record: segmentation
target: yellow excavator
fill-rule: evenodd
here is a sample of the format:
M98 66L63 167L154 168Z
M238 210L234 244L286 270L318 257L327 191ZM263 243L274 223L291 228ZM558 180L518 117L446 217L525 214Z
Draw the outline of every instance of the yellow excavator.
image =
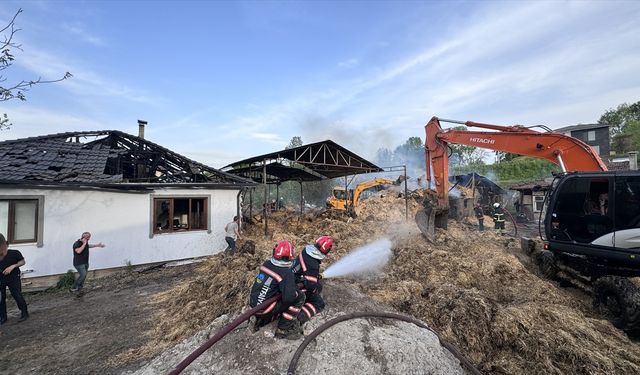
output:
M373 190L376 191L384 190L390 186L398 185L404 181L404 176L400 176L397 180L393 180L380 178L376 178L372 180L363 182L359 184L353 189L347 189L343 186L338 186L333 188L331 196L327 200L327 208L344 211L345 210L352 214L357 207L364 192Z

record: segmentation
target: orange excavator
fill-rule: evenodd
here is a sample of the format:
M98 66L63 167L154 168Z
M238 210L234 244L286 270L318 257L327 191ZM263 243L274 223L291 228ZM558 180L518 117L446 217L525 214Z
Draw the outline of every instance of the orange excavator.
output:
M545 159L559 166L562 172L556 176L545 198L544 235L544 249L535 254L544 275L552 279L568 276L576 283L593 293L596 305L603 307L614 325L628 332L640 333L640 286L633 277L640 276L640 173L636 171L609 171L595 151L581 140L543 128L544 133L521 125L508 126L440 119L434 116L425 127L426 178L429 183L423 209L416 214L416 223L427 239L433 239L435 228L446 228L449 208L448 193L448 144L461 144ZM443 121L492 131L445 130L440 126Z

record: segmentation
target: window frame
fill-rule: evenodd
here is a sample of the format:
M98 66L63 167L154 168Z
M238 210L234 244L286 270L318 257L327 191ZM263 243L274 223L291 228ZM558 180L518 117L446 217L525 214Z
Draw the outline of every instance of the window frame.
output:
M545 196L543 195L532 195L533 199L532 198L533 212L537 213L543 211L544 209L544 200ZM538 204L539 202L542 206L540 210L538 210Z
M9 201L9 218L11 214L11 201L18 201L33 200L37 201L36 208L36 220L35 224L36 228L35 232L36 238L34 239L15 241L9 233L14 234L15 228L8 228L8 233L3 233L10 245L14 245L35 244L39 248L43 247L44 221L44 195L0 195L0 201Z
M587 141L590 142L596 141L596 131L594 130L588 130L587 133Z
M201 232L206 231L209 235L211 232L211 195L209 194L190 195L186 194L177 194L173 195L163 194L150 194L150 211L149 234L149 238L152 238L156 235L176 234L185 233ZM205 201L204 207L206 218L206 228L202 229L196 229L180 231L174 231L172 225L169 225L170 230L160 232L156 230L155 223L156 216L155 213L155 205L156 199L166 200L183 199L189 199L189 215L191 211L191 199L204 199ZM173 204L170 205L170 218L173 214Z

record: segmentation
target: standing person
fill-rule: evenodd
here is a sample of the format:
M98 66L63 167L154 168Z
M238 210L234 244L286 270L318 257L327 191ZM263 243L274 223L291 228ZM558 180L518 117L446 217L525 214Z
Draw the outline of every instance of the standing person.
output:
M79 275L70 291L73 292L77 292L81 295L89 267L89 249L96 247L105 248L104 244L100 243L93 245L88 243L91 237L91 233L85 232L81 234L81 238L74 242L73 247L73 264L79 274Z
M277 328L275 334L275 338L296 339L301 338L300 325L296 318L305 300L305 294L297 288L291 266L293 257L293 247L287 240L279 240L273 250L271 259L266 261L262 265L251 289L249 304L253 308L278 293L281 293L281 300L272 303L264 309L255 314L255 319L252 330L257 331L263 326L268 324L275 319L278 319Z
M484 227L483 223L484 219L484 213L480 203L476 203L474 207L474 209L475 215L478 221L480 231L484 231Z
M238 216L234 216L233 221L229 223L225 227L225 240L228 244L228 247L224 250L224 254L233 256L235 254L236 246L236 240L240 239L239 228L239 220Z
M302 310L298 316L300 323L303 324L310 320L311 317L321 312L325 308L325 303L321 295L322 289L320 269L320 265L322 261L326 257L333 246L333 240L331 236L325 235L320 237L312 244L306 245L301 253L294 261L292 267L297 283L303 283L305 292L305 303L301 308Z
M4 324L7 320L6 301L6 288L8 288L18 307L21 311L21 316L18 320L20 323L30 317L29 316L26 303L21 293L20 267L25 264L24 258L20 252L16 250L12 250L8 249L8 244L4 236L0 234L0 297L0 325Z
M501 204L496 202L493 206L494 208L494 213L493 218L495 226L496 232L501 235L504 235L505 225L505 216L503 208L502 209Z

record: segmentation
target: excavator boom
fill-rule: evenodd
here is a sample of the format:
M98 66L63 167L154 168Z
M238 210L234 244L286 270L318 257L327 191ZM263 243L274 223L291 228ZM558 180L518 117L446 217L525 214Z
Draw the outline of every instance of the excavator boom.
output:
M425 125L426 139L425 143L427 180L436 192L442 205L447 205L448 179L448 144L461 144L545 159L560 166L563 172L584 171L606 171L607 168L595 151L589 145L578 139L560 133L550 132L540 132L520 126L504 126L480 123L468 121L464 122L448 120L442 120L434 117ZM459 130L443 130L439 121L463 124L468 127L475 127L496 130L492 132Z

